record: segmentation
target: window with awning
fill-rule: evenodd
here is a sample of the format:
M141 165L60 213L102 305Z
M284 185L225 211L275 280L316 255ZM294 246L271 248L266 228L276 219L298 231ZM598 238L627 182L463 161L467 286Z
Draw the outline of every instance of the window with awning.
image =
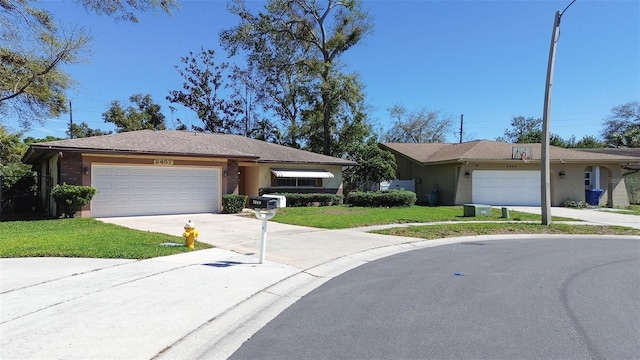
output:
M326 170L312 169L271 169L272 177L272 186L279 187L323 187L323 179L327 179L334 178L334 174Z
M271 171L276 177L281 178L334 178L333 173L323 170L312 170L302 169L298 170L288 169L271 169Z

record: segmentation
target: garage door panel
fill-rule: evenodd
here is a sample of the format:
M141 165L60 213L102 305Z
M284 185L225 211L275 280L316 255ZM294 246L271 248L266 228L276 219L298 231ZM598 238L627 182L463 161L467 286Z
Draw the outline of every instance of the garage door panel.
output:
M472 201L476 203L492 205L502 205L539 206L541 201L540 196L540 171L513 170L509 171L493 170L475 170L472 175Z
M131 188L134 189L145 189L146 187L146 181L142 180L132 180L131 183Z
M219 169L203 168L180 168L137 166L124 165L120 166L94 165L92 172L92 185L98 189L98 193L94 198L91 204L92 216L97 217L166 214L190 213L199 212L218 212L220 187L220 173Z
M127 177L131 175L131 169L125 168L116 168L115 171L115 175L118 176L125 176Z

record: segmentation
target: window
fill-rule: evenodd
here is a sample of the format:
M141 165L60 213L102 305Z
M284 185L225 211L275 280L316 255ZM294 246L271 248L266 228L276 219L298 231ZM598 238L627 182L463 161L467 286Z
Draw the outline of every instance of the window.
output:
M310 169L271 169L272 177L271 179L272 187L323 187L323 179L329 179L334 177L333 173L324 170Z
M587 186L591 186L591 172L585 172L584 175L584 185Z
M322 187L322 179L318 178L287 178L275 177L275 183L271 186L280 187Z

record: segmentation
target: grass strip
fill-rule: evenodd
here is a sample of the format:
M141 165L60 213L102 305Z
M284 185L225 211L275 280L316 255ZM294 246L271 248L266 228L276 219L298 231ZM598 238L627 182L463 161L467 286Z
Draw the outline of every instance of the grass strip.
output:
M629 235L640 236L640 229L616 226L575 225L571 224L553 223L549 226L533 223L454 223L456 224L410 226L371 231L371 232L380 234L427 239L433 239L464 236L486 235L509 234L571 234L594 235Z

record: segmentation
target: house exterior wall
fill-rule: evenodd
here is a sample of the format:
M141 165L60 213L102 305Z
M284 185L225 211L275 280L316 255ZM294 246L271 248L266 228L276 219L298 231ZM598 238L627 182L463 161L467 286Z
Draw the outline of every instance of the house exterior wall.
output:
M226 169L224 170L227 175L224 177L226 181L226 194L238 194L239 177L238 174L238 160L228 160L226 165Z
M145 155L135 155L107 156L94 154L64 153L60 160L61 172L61 180L69 184L91 186L91 171L92 165L132 165L155 166L190 167L214 167L218 168L222 171L226 170L231 176L221 177L221 189L228 191L231 189L232 193L234 186L237 190L238 180L237 171L238 165L237 161L226 161L228 159L176 157L172 156L164 157ZM91 212L90 203L76 215L82 217L91 217ZM166 165L166 160L171 160L171 165ZM64 158L71 159L67 161L63 161Z
M584 180L585 164L552 164L550 178L552 181L552 190L551 194L552 206L561 206L567 201L585 201ZM564 179L560 178L560 171L564 171L565 175Z
M628 193L626 184L623 178L624 169L617 163L615 164L600 164L599 169L600 176L599 179L600 187L604 192L600 200L600 205L611 207L628 207L631 198ZM594 184L587 186L584 183L584 173L589 172L593 173L595 165L586 164L577 164L575 174L576 178L576 182L569 185L577 187L565 190L568 195L572 193L573 197L565 200L585 200L585 195L582 189L587 190L595 188ZM576 184L581 183L582 187L578 188Z
M184 157L178 156L128 155L112 155L70 152L64 152L52 156L39 167L42 172L51 176L50 189L53 185L65 182L69 184L90 186L92 182L91 165L126 165L188 167L215 167L220 169L221 178L221 186L222 192L228 194L239 193L240 183L238 172L242 169L244 195L257 196L261 188L271 188L271 168L310 169L322 169L333 173L334 179L322 179L322 187L297 188L285 190L300 192L319 192L342 193L342 165L336 165L273 164L241 163L233 159ZM82 217L91 217L90 203L76 215ZM50 201L49 212L55 215L57 210L54 202ZM41 202L46 203L46 199L42 198Z
M259 194L261 171L261 167L256 165L251 165L244 167L245 171L244 182L245 180L245 195L249 197L258 196Z
M415 192L419 202L427 202L426 196L432 191L434 182L429 182L428 180L430 175L433 170L401 156L396 156L396 163L397 167L396 171L396 175L399 180L413 180L415 183Z
M640 171L635 171L623 170L623 174L622 181L624 181L628 196L629 202L635 204L640 204ZM614 177L613 181L617 180Z
M44 175L44 179L48 179L50 181L43 185L47 186L46 191L41 191L42 197L50 197L53 186L59 183L59 179L58 162L59 156L56 154L44 162L43 163L41 168ZM42 198L42 205L48 205L47 210L49 214L53 216L57 215L57 206L55 202L51 199Z
M437 205L458 205L472 202L472 190L473 172L477 170L513 170L540 171L540 163L536 162L526 163L520 160L514 161L474 163L447 164L427 165L423 166L405 158L396 156L399 180L406 180L415 179L418 199L424 202L427 195L437 186ZM552 163L550 167L551 206L562 206L566 200L585 201L584 173L591 165L582 163L572 164ZM624 182L616 179L622 179L622 169L616 164L600 165L600 184L605 191L600 203L611 207L623 207L628 206L628 199L627 190ZM565 174L564 178L559 177L562 170ZM464 175L468 170L469 176Z
M630 199L627 190L625 181L622 180L624 171L620 165L616 166L612 166L609 170L609 176L600 184L606 184L606 192L607 198L604 200L608 207L628 207Z
M60 165L60 183L64 183L76 185L81 185L83 180L83 169L82 164L83 162L81 154L76 152L68 152L62 154L59 159Z

